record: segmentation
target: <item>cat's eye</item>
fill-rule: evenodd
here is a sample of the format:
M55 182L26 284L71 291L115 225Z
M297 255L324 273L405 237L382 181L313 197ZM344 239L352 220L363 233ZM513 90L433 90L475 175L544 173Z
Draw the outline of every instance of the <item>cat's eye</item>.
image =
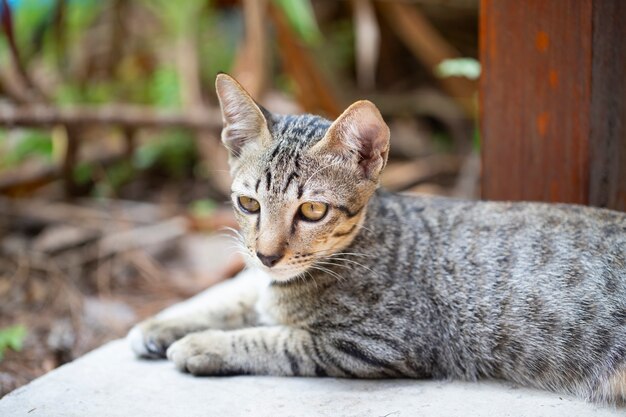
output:
M318 221L322 219L326 214L328 210L328 205L324 203L320 202L305 202L300 206L299 211L303 219L309 221Z
M257 213L260 209L260 205L258 201L252 198L244 196L239 196L237 200L240 207L244 212L251 213Z

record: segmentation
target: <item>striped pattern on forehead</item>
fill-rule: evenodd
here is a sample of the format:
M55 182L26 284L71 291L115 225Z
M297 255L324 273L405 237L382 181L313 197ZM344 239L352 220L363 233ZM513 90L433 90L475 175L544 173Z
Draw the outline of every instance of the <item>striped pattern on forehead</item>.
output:
M308 115L294 115L278 116L272 121L271 132L274 140L273 146L267 154L264 172L260 179L266 191L284 194L293 184L297 184L298 199L303 194L303 184L299 181L301 178L300 167L302 154L313 145L322 139L332 122L320 117L306 114Z
M279 116L273 120L271 132L274 139L288 139L290 144L294 142L300 142L311 145L321 139L331 124L331 122L319 116L305 114L303 115L291 115Z

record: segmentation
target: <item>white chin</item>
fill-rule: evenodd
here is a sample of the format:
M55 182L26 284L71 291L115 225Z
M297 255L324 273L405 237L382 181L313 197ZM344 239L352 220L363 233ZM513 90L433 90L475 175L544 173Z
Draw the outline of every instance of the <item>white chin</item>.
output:
M264 272L271 277L272 281L279 282L286 282L291 280L301 274L306 269L285 269L281 270L280 268L272 269L264 268Z
M253 259L252 262L248 262L248 266L252 268L257 270L267 277L270 281L279 282L286 282L291 280L306 271L309 268L282 268L279 266L275 268L269 268L259 262Z

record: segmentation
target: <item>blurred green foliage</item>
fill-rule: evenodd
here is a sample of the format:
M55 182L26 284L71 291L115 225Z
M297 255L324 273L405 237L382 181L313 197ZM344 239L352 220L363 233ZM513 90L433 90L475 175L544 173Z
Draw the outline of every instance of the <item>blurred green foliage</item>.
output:
M201 83L210 87L217 72L230 70L243 31L242 16L238 9L216 9L208 0L187 0L183 2L164 0L115 1L73 0L58 2L51 0L22 0L10 2L15 39L20 58L26 67L48 77L47 92L52 103L63 106L112 104L116 102L143 105L164 109L180 109L183 104L181 99L182 79L177 53L182 38L190 39L197 47ZM139 145L131 163L116 163L105 170L82 161L74 169L75 182L84 185L95 181L94 195L109 195L141 170L156 169L178 179L192 171L198 158L192 134L179 128L159 132ZM52 160L54 145L50 130L20 129L10 131L0 129L0 170L12 168L29 159L39 159L46 163ZM11 58L6 36L0 34L0 62L9 62ZM120 33L116 44L112 30ZM62 2L64 9L61 15L57 9Z
M45 24L51 11L51 4L33 1L25 1L19 3L19 7L12 7L12 13L16 42L21 51L32 54L34 49L40 46L45 34L40 28ZM30 30L23 30L28 27Z
M318 63L327 71L335 71L338 69L345 72L351 71L354 64L355 48L355 33L353 21L349 19L343 19L332 22L330 26L325 29L325 34L323 42L318 51L319 58Z
M171 35L175 37L181 36L191 31L197 30L197 17L201 14L203 7L209 3L205 0L187 0L183 1L161 0L142 0L142 3L156 15L161 21L166 31Z
M218 205L214 200L210 199L200 199L194 201L190 206L190 213L195 216L201 217L210 215L212 213L217 209Z
M41 158L45 160L51 160L53 149L51 135L45 131L33 129L22 129L10 139L7 130L0 130L0 153L5 155L0 161L0 169L9 168L16 166L30 158ZM4 151L5 148L11 151Z
M464 77L473 80L480 78L481 66L479 61L473 58L455 58L453 59L447 59L438 64L435 70L435 74L442 78L455 76Z
M273 0L276 5L283 11L289 23L302 40L311 45L318 43L321 40L322 36L317 23L310 0Z
M18 2L11 9L16 44L22 61L27 68L36 67L39 74L49 74L52 82L47 89L54 104L96 104L120 102L150 105L165 108L176 108L181 106L180 93L181 83L176 53L181 38L190 37L198 47L198 57L201 78L210 86L215 75L221 71L229 71L234 61L234 56L243 31L241 13L215 9L209 0L186 0L182 2L166 0L114 1L82 0L70 0L63 2L48 0L23 0ZM0 62L7 62L11 60L6 36L0 34ZM299 27L307 27L301 9L296 7ZM64 4L63 18L59 18L57 8L60 3ZM116 32L120 35L117 44L113 42Z
M240 5L232 7L209 0L174 1L170 0L10 0L16 44L22 63L44 88L51 104L62 106L96 105L122 103L135 104L170 110L181 110L185 103L189 71L185 71L185 54L192 50L191 63L197 68L203 98L216 104L212 88L215 76L219 71L230 72L244 34L243 15ZM146 140L145 135L138 144L133 161L114 164L106 169L80 161L74 169L74 176L77 183L87 186L93 183L95 195L114 195L116 190L144 170L156 170L178 179L197 172L195 165L199 159L192 132L172 128L154 133ZM355 69L355 29L352 16L345 14L340 17L320 22L322 29L318 27L311 0L271 0L274 6L280 9L301 41L310 46L320 70L328 74L344 73L334 79L350 82ZM45 163L58 159L65 146L47 130L20 129L9 132L0 129L0 170L12 168L29 159L39 160ZM476 78L480 72L480 64L476 60L458 59L444 62L435 70L440 77L461 76ZM287 93L296 90L291 77L283 72L273 79L274 85ZM90 146L120 139L114 128L108 132L98 131L96 140L87 140ZM0 62L11 62L11 58L6 36L0 32ZM444 150L451 148L451 138L441 134L433 139ZM479 133L475 133L474 144L479 147Z
M181 106L180 93L180 85L178 75L176 69L165 65L155 70L151 82L151 87L149 90L149 98L152 104L164 108L177 108Z
M86 162L79 162L76 166L73 171L73 177L75 182L79 185L84 185L89 183L94 177L94 169L93 164Z
M2 360L7 349L11 349L15 351L20 351L23 346L23 342L26 336L27 332L25 327L21 325L15 325L13 326L7 327L0 329L0 360Z
M213 12L209 11L198 16L199 22L199 26L204 29L200 31L198 45L200 52L199 56L201 75L202 81L207 85L213 85L215 77L219 72L228 72L231 68L234 62L240 36L243 34L243 23L239 15L225 12L219 14ZM210 30L203 30L206 28L210 28Z
M169 174L177 178L183 177L186 172L189 172L190 164L194 162L197 157L195 142L192 136L188 132L180 130L173 130L159 135L149 143L139 148L135 154L133 165L138 169L146 169L158 167L162 168Z

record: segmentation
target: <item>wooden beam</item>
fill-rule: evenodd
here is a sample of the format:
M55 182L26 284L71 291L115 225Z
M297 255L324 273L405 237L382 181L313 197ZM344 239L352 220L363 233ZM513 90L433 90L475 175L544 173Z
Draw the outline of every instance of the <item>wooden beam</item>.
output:
M590 127L590 161L589 204L626 211L626 25L626 2L619 0L611 1L595 1L593 9L593 36Z
M221 115L217 109L190 111L184 113L156 110L152 108L122 104L97 107L57 107L44 105L15 106L2 104L0 108L0 126L8 128L21 126L32 127L51 127L59 124L69 126L117 125L132 128L184 128L202 130L220 130L222 126Z
M483 198L505 200L530 200L592 204L626 210L626 146L624 102L626 98L624 80L626 31L622 23L626 18L626 7L619 0L529 0L522 3L515 0L481 0L480 42L483 71L481 82L481 113L483 174L482 189Z

